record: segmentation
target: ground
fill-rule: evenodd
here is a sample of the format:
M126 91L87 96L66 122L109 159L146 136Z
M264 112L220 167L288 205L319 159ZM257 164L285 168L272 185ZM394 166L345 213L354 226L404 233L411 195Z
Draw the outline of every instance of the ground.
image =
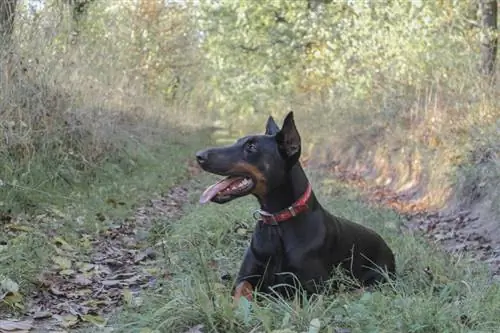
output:
M321 332L491 332L500 327L500 288L492 279L487 267L466 253L450 255L430 237L422 237L421 226L435 238L442 234L440 225L450 224L450 217L420 215L409 218L392 209L384 202L389 196L355 186L341 175L310 167L307 172L322 203L333 213L367 225L382 234L396 253L398 276L391 284L373 292L324 295L300 303L271 299L257 304L241 303L239 308L233 309L230 296L231 280L237 270L255 222L251 215L257 204L252 198L242 198L225 205L198 205L198 198L203 189L216 178L200 171L193 162L193 153L207 144L207 138L200 137L195 140L169 142L157 166L145 168L123 183L114 197L105 191L98 197L102 202L83 216L82 205L97 199L84 201L67 210L55 207L37 216L4 213L1 223L3 244L16 245L11 252L0 252L9 266L1 271L4 276L0 326L0 332L47 332L51 331L120 332L319 332L314 326L319 324ZM456 217L462 221L469 218L465 213Z

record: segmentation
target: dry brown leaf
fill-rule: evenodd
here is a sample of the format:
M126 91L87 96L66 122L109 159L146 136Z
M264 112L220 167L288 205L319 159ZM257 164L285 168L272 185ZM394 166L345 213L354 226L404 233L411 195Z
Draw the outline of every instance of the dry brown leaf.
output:
M82 263L78 265L80 273L81 272L88 272L95 268L97 266L94 264L86 263Z
M52 317L52 313L48 311L38 311L40 312L35 312L33 315L33 319L43 319Z
M15 321L7 320L0 320L0 331L9 332L15 332L26 331L26 332L32 329L33 325L32 324L32 320Z
M53 317L59 321L61 326L65 328L70 328L78 324L79 323L79 319L78 316L69 314L69 315L64 316L54 315Z
M108 287L120 285L121 281L119 280L105 280L101 282L104 286L110 286Z
M146 250L140 252L135 256L134 261L136 264L147 259L155 259L157 254L156 254L155 250L151 248L147 248Z
M65 292L62 291L57 288L56 286L52 285L49 289L51 293L57 296L61 296L65 295Z
M74 279L74 282L79 285L83 286L87 286L91 284L92 284L92 280L86 277L85 275L81 274L77 274Z
M123 280L123 283L126 283L127 285L131 285L135 284L140 280L141 276L137 275L132 277L131 277L125 280Z

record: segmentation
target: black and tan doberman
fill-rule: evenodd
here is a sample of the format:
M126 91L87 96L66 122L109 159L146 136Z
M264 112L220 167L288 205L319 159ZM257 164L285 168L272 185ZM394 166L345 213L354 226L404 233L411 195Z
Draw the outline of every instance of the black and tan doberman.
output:
M268 118L265 134L248 136L238 139L236 143L230 146L211 148L198 152L196 157L199 164L205 171L226 177L205 190L200 199L201 203L212 202L223 204L236 198L252 194L257 198L261 208L257 211L258 220L249 246L246 251L236 282L234 297L237 301L241 296L251 299L253 291L268 292L272 290L282 293L291 291L284 285L299 286L309 293L314 293L330 279L335 268L342 268L362 286L370 286L386 280L387 276L395 273L395 262L393 253L382 237L372 230L356 223L332 215L321 206L314 193L299 160L301 152L301 139L295 124L292 111L286 116L281 130L271 116Z

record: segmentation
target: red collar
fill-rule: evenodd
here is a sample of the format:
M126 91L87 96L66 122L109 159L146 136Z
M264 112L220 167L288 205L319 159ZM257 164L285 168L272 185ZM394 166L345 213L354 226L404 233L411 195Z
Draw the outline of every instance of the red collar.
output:
M288 220L309 208L307 202L311 195L312 191L312 187L310 183L309 183L306 190L300 198L290 206L283 210L273 214L267 212L262 210L257 210L256 213L260 215L262 221L266 224L276 225L280 222Z

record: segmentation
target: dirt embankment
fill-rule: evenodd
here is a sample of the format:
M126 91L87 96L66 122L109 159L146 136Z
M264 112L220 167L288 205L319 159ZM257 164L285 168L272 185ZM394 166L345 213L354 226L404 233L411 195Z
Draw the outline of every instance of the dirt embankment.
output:
M310 167L326 169L338 178L360 188L370 202L390 207L401 213L407 220L405 232L424 233L429 239L442 245L445 250L454 253L466 253L487 263L491 269L493 277L500 278L500 146L495 148L479 148L470 153L469 160L456 169L455 175L450 177L450 171L445 179L443 169L438 171L431 161L424 159L417 149L399 149L385 150L385 155L378 151L372 151L362 144L363 140L351 140L348 148L331 151L322 151L311 156L309 163Z

